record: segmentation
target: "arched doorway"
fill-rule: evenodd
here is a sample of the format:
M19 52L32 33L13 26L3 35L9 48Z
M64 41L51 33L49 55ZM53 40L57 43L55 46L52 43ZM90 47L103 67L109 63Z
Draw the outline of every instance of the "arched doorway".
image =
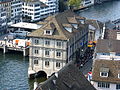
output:
M44 71L38 71L36 74L36 78L40 77L44 77L47 78L47 73Z

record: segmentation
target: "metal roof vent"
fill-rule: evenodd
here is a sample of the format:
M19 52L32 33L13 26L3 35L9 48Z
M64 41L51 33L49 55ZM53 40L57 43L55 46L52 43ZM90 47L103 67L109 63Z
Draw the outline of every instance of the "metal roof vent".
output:
M56 71L55 76L57 79L58 77L58 73Z

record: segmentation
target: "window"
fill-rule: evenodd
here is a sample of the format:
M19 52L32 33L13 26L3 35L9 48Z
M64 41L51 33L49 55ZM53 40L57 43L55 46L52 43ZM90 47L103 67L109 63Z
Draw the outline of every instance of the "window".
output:
M109 88L110 86L110 84L108 83L102 82L98 82L98 87L105 88Z
M60 47L61 46L61 42L57 42L57 46Z
M49 65L49 61L45 61L45 66L48 67Z
M72 24L75 29L79 28L78 27L78 25L76 24Z
M34 60L34 64L38 64L38 60Z
M57 57L60 57L61 56L61 52L59 51L57 51L56 54Z
M46 30L46 34L50 34L50 31Z
M60 62L56 62L56 67L59 68L60 66Z
M48 41L45 41L45 45L50 45L50 41L46 40Z
M72 28L68 27L64 27L68 32L72 32Z
M36 48L34 51L35 54L38 54L39 52Z
M102 53L102 55L111 55L108 53Z
M100 76L104 77L108 77L108 72L100 72Z
M120 53L116 53L116 56L120 56Z
M38 45L39 44L39 40L36 40L35 38L35 44Z
M118 78L120 78L120 74L118 74Z
M46 50L45 53L46 56L49 56L50 52L49 54L49 50Z
M41 5L37 4L34 6L37 7Z
M35 15L39 15L41 13L37 12L39 13L35 13Z
M116 84L116 89L120 90L120 84Z

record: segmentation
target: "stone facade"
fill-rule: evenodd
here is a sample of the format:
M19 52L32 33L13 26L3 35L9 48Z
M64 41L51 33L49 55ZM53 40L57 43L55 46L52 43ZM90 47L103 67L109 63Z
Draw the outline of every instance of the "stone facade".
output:
M49 76L53 74L53 73L58 71L63 67L64 67L66 63L72 60L79 60L82 55L86 49L87 48L88 36L88 26L85 22L85 18L83 18L74 14L73 12L69 11L65 11L65 12L57 14L58 15L48 17L44 22L45 22L41 28L31 33L29 36L31 40L30 53L30 57L28 74L36 73L40 71L43 71L48 74L46 75Z

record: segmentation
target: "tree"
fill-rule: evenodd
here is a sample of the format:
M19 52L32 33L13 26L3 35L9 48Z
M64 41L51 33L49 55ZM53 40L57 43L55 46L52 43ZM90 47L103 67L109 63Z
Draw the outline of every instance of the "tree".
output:
M69 0L68 2L68 6L73 7L79 8L82 0Z

